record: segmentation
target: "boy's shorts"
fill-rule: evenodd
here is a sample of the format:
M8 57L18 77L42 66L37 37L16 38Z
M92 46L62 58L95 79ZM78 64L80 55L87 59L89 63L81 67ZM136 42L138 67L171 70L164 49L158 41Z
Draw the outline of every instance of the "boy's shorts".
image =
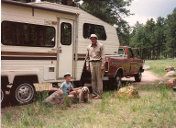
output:
M70 93L70 92L74 91L72 90L68 92L67 93L67 97Z

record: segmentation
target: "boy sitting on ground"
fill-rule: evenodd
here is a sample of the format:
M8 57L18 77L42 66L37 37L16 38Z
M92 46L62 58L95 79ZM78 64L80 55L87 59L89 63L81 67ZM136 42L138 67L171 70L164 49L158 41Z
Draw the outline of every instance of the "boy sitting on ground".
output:
M62 83L61 88L65 95L66 95L70 98L77 98L81 90L81 86L80 88L73 88L71 81L70 83L71 78L71 74L67 73L64 75L65 80L66 81Z

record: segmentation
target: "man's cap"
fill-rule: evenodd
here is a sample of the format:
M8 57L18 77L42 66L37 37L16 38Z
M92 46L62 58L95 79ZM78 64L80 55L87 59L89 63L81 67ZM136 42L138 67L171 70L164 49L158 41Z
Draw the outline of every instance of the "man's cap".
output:
M95 34L91 34L90 39L93 38L97 38L98 39L97 35Z
M67 76L71 76L71 74L70 73L66 73L64 76L64 78Z

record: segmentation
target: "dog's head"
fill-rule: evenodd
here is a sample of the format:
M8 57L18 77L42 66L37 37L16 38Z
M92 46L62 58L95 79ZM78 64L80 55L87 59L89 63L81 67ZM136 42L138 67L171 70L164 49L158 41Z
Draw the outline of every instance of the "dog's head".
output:
M83 87L82 90L83 93L85 94L89 93L89 91L88 87Z

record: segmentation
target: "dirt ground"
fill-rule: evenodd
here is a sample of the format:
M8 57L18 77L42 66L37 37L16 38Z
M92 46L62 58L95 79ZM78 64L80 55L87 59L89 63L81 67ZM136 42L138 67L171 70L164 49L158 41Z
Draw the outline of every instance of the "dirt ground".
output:
M157 83L155 82L158 81L166 79L150 71L147 71L147 70L143 72L142 75L142 81L140 82L134 82L134 78L135 77L128 78L124 78L121 80L128 82L133 82L135 83L133 84L140 85L153 84Z

